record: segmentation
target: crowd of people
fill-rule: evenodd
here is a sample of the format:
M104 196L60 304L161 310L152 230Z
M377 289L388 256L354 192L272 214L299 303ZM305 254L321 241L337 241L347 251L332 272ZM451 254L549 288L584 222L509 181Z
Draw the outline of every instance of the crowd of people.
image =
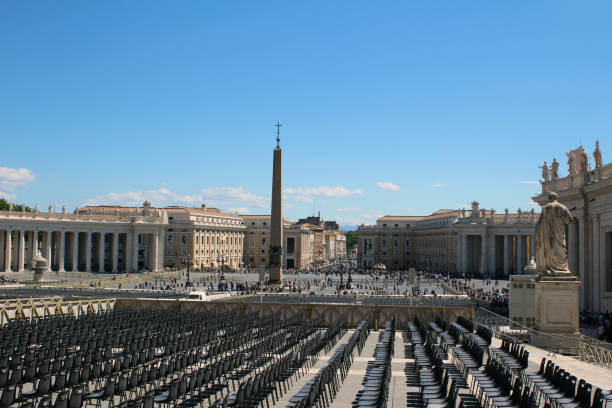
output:
M596 313L588 311L583 311L580 315L580 325L584 327L590 327L596 329L596 334L598 339L604 341L612 342L612 315L607 311L604 313Z

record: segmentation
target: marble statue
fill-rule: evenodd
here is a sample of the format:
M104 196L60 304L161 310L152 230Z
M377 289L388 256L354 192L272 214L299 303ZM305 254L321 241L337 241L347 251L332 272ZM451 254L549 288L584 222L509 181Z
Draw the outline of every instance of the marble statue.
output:
M35 213L39 213L39 206L40 205L36 204L34 210Z
M461 211L461 217L464 218L465 218L465 208L462 208Z
M49 205L48 210L49 213L52 213L53 211L53 206L51 205Z
M522 220L522 211L519 207L517 210L518 220L519 224Z
M593 153L593 157L595 161L595 167L596 169L602 167L602 152L598 141L596 141L596 147Z
M584 148L580 148L580 158L581 170L582 172L586 172L590 171L590 166L587 152Z
M66 212L66 207L65 203L62 207L62 214L65 214Z
M566 233L566 228L573 220L572 214L566 206L558 202L556 193L552 192L548 194L549 203L544 205L539 219L536 225L535 234L536 249L535 252L535 259L537 271L540 276L569 276L573 274L569 271L568 263Z
M553 158L553 162L552 160L550 171L551 169L551 180L555 180L559 179L559 173L558 168L559 170L559 164L556 159L557 158Z
M542 177L544 183L548 182L549 180L549 171L547 163L546 164L546 160L543 165L544 166L537 166L542 169L541 177Z
M568 169L569 175L572 175L577 174L576 167L576 158L573 151L571 151L566 153L566 154L568 158Z

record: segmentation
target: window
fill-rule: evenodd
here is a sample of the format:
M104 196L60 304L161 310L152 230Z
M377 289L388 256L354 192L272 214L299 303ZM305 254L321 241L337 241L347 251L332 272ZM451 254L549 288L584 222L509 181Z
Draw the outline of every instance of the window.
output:
M263 222L264 227L266 224L267 226L267 222Z
M265 255L265 249L262 249L261 251L261 255Z
M181 255L187 255L187 251L186 249L182 249L181 251Z
M254 239L253 237L249 237L249 245L252 246L254 245Z
M182 245L186 245L187 243L187 238L186 234L183 234L181 237L181 241Z
M172 234L168 234L167 236L167 240L168 244L174 244L174 235Z
M393 247L395 248L399 248L399 240L395 239L393 241Z
M261 245L265 245L266 241L266 238L265 237L261 237Z
M265 258L261 258L261 262L265 262Z
M387 241L388 240L384 239L382 241L382 247L385 248L387 247Z

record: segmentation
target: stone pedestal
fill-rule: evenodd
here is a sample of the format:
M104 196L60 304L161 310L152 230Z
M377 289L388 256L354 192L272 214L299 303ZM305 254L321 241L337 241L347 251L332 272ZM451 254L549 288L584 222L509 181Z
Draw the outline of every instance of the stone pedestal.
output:
M531 343L539 347L553 349L559 352L565 352L572 353L578 346L581 336L579 332L579 289L582 284L576 277L563 278L559 277L542 277L535 283L536 289L536 306L538 310L535 326L535 330L543 333L532 334Z
M280 283L282 280L282 266L278 265L270 265L269 270L269 280L273 282Z

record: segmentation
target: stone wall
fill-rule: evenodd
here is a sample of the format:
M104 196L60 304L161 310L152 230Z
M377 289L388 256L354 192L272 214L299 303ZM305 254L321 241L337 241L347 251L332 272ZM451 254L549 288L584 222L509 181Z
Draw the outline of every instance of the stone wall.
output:
M445 306L382 306L350 304L316 304L294 303L274 303L270 302L258 303L253 303L234 301L207 302L203 301L154 299L117 299L115 309L136 309L149 310L158 309L163 310L202 311L212 310L218 312L228 312L249 313L256 312L262 315L280 313L284 320L297 314L304 313L308 319L323 315L325 324L330 325L345 316L349 327L354 328L371 314L373 318L373 328L376 329L381 326L396 313L398 329L405 330L408 322L413 320L416 315L424 322L433 321L438 316L448 322L455 322L460 315L473 321L474 315L473 307Z

